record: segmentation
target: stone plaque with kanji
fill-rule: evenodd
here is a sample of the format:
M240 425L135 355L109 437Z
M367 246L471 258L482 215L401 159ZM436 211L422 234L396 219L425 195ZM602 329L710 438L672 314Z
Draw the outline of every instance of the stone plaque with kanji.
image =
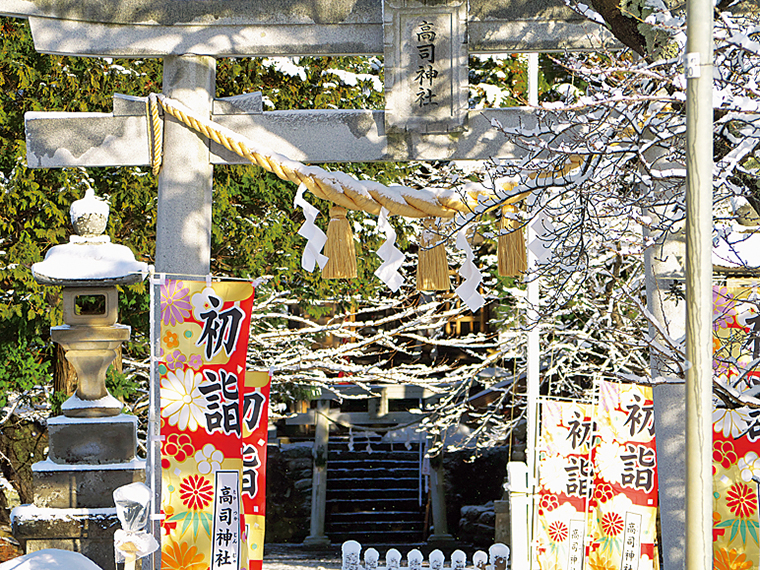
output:
M411 131L426 133L442 133L463 130L468 108L467 65L467 2L456 0L426 4L412 0L384 0L384 43L386 104L385 127L389 133Z

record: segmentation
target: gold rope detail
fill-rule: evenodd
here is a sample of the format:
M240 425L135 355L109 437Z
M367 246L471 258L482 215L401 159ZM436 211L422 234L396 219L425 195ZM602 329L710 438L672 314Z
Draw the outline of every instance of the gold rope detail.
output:
M182 105L160 94L152 94L164 111L186 125L229 150L285 180L298 184L304 184L310 192L319 198L328 200L347 209L365 211L372 214L379 214L381 207L386 207L391 214L415 218L431 217L452 218L458 213L471 213L478 196L467 196L473 200L473 204L468 204L453 196L439 196L420 190L418 196L405 195L395 191L385 193L380 190L386 188L376 183L368 191L369 196L363 195L340 182L341 173L328 172L318 167L308 167L313 171L322 171L317 174L304 174L279 161L274 157L264 155L253 150L238 138L229 136L224 133L226 129L211 121L200 120ZM393 199L400 195L403 202ZM304 166L299 163L292 161L299 166ZM362 181L356 181L359 186Z
M152 172L154 176L158 175L162 164L163 150L163 123L159 115L159 109L156 94L151 94L146 101L146 110L150 133L149 140Z

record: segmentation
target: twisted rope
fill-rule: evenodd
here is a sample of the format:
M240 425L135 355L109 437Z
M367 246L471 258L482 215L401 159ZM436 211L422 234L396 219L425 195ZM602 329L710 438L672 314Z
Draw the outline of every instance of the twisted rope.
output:
M159 115L159 108L158 103L155 97L149 97L146 101L146 109L151 137L149 136L152 173L156 177L159 173L162 162L163 148L163 123Z
M429 189L417 190L402 186L386 186L374 181L358 180L344 173L327 171L319 167L309 166L259 147L255 143L223 126L201 117L181 103L163 95L154 93L149 96L150 108L159 105L167 113L182 123L229 150L285 180L304 186L317 197L351 210L360 210L377 216L384 206L391 214L414 218L436 217L451 218L460 213L471 213L481 197L496 198L495 194L483 187L465 192L464 200L457 192L446 189ZM153 147L157 148L157 122L153 120ZM510 203L522 198L522 194L509 199Z

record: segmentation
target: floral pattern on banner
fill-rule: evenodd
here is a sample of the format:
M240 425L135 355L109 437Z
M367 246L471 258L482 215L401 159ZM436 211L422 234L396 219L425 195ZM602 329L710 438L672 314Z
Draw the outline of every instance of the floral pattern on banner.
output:
M544 400L541 407L541 437L539 447L539 496L537 537L537 557L541 569L572 570L650 570L654 569L657 508L657 476L651 388L636 385L602 382L597 405Z
M760 462L758 456L758 440L760 436L760 410L749 408L727 408L716 399L713 413L713 566L717 570L747 570L760 567L760 553L758 519L758 486L753 477L760 477ZM760 380L760 368L751 365L760 355L760 317L758 313L757 284L750 283L747 287L735 286L729 287L717 286L713 287L713 366L715 381L739 391L756 390Z
M648 387L632 384L600 382L599 403L595 411L597 428L591 456L594 469L594 494L589 502L588 535L589 560L606 557L608 568L618 570L652 570L655 566L655 553L657 514L657 470L652 389Z
M262 565L265 507L265 473L268 406L270 374L245 370L251 308L255 291L250 283L213 283L168 280L161 288L160 309L161 328L158 370L161 384L162 484L162 570L260 570ZM238 490L227 485L217 490L218 474L237 472ZM233 537L228 532L230 522L239 532ZM215 537L223 526L227 535ZM234 500L236 509L224 509Z

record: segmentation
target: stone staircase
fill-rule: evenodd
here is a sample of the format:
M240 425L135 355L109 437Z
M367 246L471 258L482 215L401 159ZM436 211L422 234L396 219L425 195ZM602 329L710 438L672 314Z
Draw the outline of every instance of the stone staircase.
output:
M327 471L326 534L334 544L350 540L358 540L366 544L397 542L420 542L424 540L424 515L427 496L423 487L420 492L420 452L418 443L412 443L410 450L402 443L383 443L378 435L368 437L363 435L352 439L330 436Z

